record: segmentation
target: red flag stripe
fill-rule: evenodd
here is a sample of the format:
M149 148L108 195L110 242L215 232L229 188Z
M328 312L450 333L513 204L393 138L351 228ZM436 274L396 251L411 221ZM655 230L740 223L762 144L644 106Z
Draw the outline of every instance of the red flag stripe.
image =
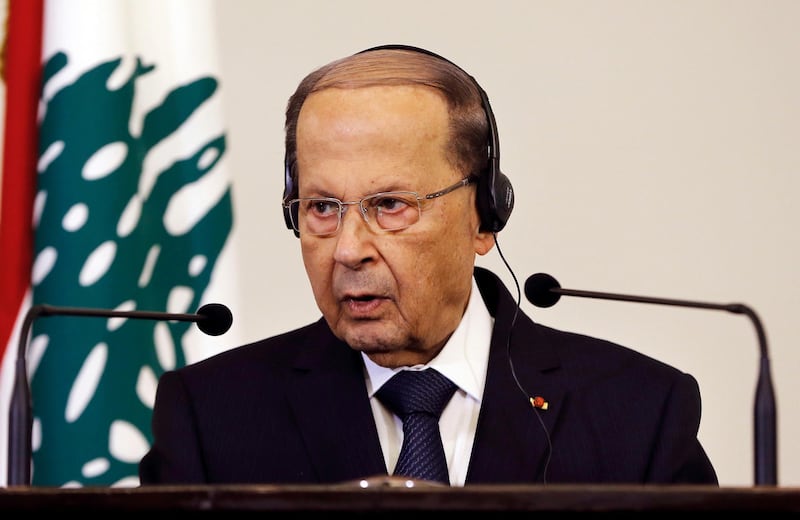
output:
M9 341L26 292L29 288L33 245L32 214L36 182L37 140L38 132L37 117L41 79L43 0L9 0L8 5L8 16L3 75L6 83L6 108L3 157L2 186L0 206L0 309L0 360Z

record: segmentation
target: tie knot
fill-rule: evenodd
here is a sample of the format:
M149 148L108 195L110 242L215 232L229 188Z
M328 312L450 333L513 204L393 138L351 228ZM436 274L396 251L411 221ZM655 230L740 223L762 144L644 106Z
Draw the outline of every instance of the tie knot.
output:
M419 371L403 370L394 375L376 394L383 404L402 419L413 413L424 413L438 418L446 405L456 390L456 385L433 368Z

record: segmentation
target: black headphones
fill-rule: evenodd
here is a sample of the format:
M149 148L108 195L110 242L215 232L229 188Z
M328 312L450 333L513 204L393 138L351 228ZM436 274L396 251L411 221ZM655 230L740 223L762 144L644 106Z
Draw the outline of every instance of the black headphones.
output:
M477 209L481 220L480 231L498 232L504 228L511 214L514 204L514 194L510 180L500 171L500 159L499 138L495 118L486 93L473 77L453 62L435 53L418 47L396 44L390 44L373 47L359 52L358 54L377 50L394 49L418 52L440 59L458 68L472 80L480 94L482 105L487 119L489 134L487 146L488 156L488 162L487 169L479 174L478 180L476 202ZM283 196L285 200L295 192L291 172L291 166L286 156L284 162L285 187ZM283 211L286 224L289 229L294 230L288 208L284 207ZM300 234L295 231L295 236Z

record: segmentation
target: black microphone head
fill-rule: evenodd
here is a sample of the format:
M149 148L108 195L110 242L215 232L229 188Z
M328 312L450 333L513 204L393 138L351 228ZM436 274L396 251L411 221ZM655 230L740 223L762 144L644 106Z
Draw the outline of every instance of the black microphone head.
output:
M528 300L537 307L549 307L557 303L561 295L551 290L557 289L561 287L558 281L550 275L545 273L536 273L527 279L525 285L525 294Z
M197 314L202 317L197 323L198 328L207 335L217 336L223 334L228 331L232 323L232 314L228 307L222 304L216 303L210 303L202 306L198 309Z

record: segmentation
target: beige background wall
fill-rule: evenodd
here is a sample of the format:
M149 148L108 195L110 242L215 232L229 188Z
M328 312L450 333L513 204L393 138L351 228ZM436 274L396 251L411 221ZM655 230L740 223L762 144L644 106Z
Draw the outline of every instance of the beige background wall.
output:
M767 330L778 407L780 485L800 485L800 397L798 319L800 308L800 213L797 202L800 191L800 3L794 0L637 0L559 1L521 0L407 0L403 2L294 0L290 1L226 0L217 2L224 90L229 117L229 167L234 175L240 257L234 260L245 281L242 303L232 302L234 328L220 339L224 347L286 330L318 318L303 270L297 239L284 227L279 206L282 187L283 115L286 100L304 74L329 60L381 43L408 43L443 54L472 73L488 93L500 128L502 168L515 186L516 206L499 244L521 285L534 272L545 271L556 276L564 287L726 303L743 301L757 310ZM758 363L758 342L748 318L724 312L566 298L551 309L536 309L523 298L522 307L542 323L615 340L693 373L699 381L705 403L700 435L725 486L753 484L753 405ZM493 269L513 287L513 279L495 250L479 262ZM208 299L230 297L221 279Z

